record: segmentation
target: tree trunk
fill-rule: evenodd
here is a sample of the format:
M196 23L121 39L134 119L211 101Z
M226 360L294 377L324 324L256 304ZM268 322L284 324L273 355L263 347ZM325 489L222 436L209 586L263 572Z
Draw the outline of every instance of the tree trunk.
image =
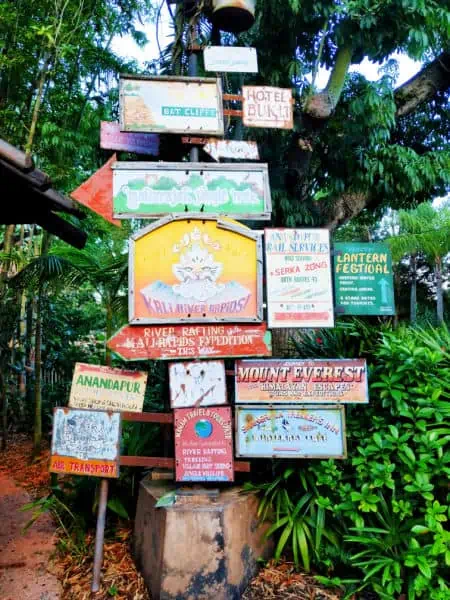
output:
M44 60L44 62L39 79L37 92L36 99L34 105L32 117L27 143L25 147L26 154L30 156L32 149L41 106L44 94L43 93L44 87L46 80L48 72L48 68L50 61L50 54L47 54Z
M5 451L7 447L7 439L8 419L7 415L8 407L8 403L5 378L3 374L0 369L0 396L2 400L2 439L1 450Z
M112 323L113 317L113 313L111 305L109 300L106 307L106 341L112 337L113 333ZM112 356L110 348L106 345L105 341L105 363L108 367L112 365Z
M3 253L9 257L12 249L15 228L15 224L6 225L4 236L3 247ZM10 269L9 258L4 262L0 265L0 296L3 291L5 285L8 278L8 274Z
M417 319L417 272L416 255L412 254L410 257L410 275L411 279L410 302L410 320L411 324L415 324Z
M442 281L442 268L441 257L437 257L435 263L435 273L436 293L436 297L437 319L439 325L443 324L444 320L443 292Z
M272 334L272 356L278 358L287 358L293 355L293 345L290 340L296 336L298 329L292 328L276 328L271 330Z

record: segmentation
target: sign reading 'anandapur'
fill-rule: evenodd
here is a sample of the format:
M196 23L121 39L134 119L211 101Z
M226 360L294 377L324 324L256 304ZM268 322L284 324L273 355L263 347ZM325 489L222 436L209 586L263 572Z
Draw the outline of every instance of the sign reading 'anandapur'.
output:
M395 315L392 261L389 247L380 243L335 243L334 272L336 303L336 310L342 314L355 315Z
M198 408L176 409L174 413L176 476L176 481L226 481L230 482L234 480L232 439L233 429L231 415L231 407L211 408Z
M368 403L367 367L365 359L334 359L328 360L271 359L267 360L240 360L235 363L236 378L235 382L236 386L235 402L239 404L262 403L276 404L297 402L302 403Z
M131 324L191 322L241 322L249 321L260 322L262 318L262 280L261 263L262 245L260 237L249 229L230 221L218 221L211 217L198 215L168 217L149 226L131 238L129 280L129 319Z
M76 363L74 371L69 401L69 406L73 408L138 412L142 411L147 380L147 373L143 372L116 369L106 366Z
M333 327L334 321L329 232L324 229L265 229L265 249L269 328L298 327Z

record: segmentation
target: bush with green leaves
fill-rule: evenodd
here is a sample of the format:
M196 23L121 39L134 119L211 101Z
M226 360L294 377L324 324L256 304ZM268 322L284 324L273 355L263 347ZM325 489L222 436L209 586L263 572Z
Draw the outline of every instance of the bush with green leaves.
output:
M271 517L274 523L267 533L277 535L276 556L290 549L297 564L307 570L311 568L324 575L318 577L323 582L344 586L347 597L364 589L373 590L381 599L394 599L405 593L407 599L442 600L450 598L449 572L450 566L449 495L450 453L450 334L446 328L423 330L404 327L393 331L384 331L365 343L373 347L373 354L367 357L370 363L370 405L347 406L348 459L341 461L300 461L297 467L279 462L275 467L279 475L269 483L260 483L249 486L262 494L260 517ZM362 334L371 332L369 327Z

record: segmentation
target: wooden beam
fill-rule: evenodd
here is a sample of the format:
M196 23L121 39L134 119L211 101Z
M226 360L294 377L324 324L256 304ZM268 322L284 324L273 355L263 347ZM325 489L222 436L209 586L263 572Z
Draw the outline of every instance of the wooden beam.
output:
M226 101L237 101L242 102L243 100L243 96L238 94L225 94L227 93L223 94L223 100Z
M38 169L34 169L28 172L23 171L7 161L0 158L0 165L8 172L9 176L13 176L23 184L29 185L31 187L40 191L45 191L51 187L51 180L47 175Z
M243 115L243 111L241 110L228 109L224 109L223 113L224 113L225 116L242 117Z
M34 222L54 235L78 249L83 249L87 240L87 233L79 229L64 219L49 211L42 211L31 221L26 222Z
M135 422L151 423L172 424L174 421L173 413L144 412L132 412L126 411L122 413L122 418L124 421Z
M168 457L154 457L132 456L120 456L120 466L155 468L162 468L175 469L175 459ZM250 461L234 461L234 472L250 472L251 466Z
M4 140L0 140L0 157L13 165L17 168L21 170L26 172L34 169L34 164L31 156L27 155L21 151Z
M78 208L79 205L54 189L50 187L47 191L38 193L51 202L51 209L73 215L80 219L84 219L86 215L83 211Z

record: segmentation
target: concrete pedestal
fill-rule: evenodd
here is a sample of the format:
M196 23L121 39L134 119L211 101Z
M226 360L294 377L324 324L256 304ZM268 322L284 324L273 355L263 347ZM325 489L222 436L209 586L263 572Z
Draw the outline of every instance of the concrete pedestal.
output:
M265 528L259 526L256 515L258 500L254 495L240 493L241 488L237 486L220 492L216 498L199 493L191 496L177 497L177 503L170 507L155 508L155 504L161 496L175 489L173 484L166 481L143 480L140 487L134 533L134 550L136 558L153 600L238 600L257 570L257 559L261 557L267 558L271 552L271 544L263 536Z

